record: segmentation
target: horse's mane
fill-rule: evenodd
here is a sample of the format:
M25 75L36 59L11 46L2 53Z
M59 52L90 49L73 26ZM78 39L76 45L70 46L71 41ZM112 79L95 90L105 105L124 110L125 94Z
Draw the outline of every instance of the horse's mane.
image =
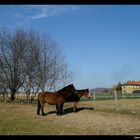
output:
M87 91L89 91L89 89L85 89L77 90L76 88L76 91L75 89L76 93Z
M59 90L58 92L61 92L67 89L67 90L73 88L75 89L74 85L72 84L69 85Z
M71 84L63 88L58 91L57 92L57 93L69 96L70 95L74 94L75 92L75 88L73 84Z

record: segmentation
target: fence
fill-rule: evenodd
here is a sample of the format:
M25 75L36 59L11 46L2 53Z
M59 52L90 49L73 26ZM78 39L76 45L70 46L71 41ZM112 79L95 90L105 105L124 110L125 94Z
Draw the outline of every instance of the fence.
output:
M111 100L115 98L115 95L111 93L105 93L95 92L97 93L92 93L92 97L93 98L89 99L85 97L83 97L82 96L81 101L90 101L105 100ZM126 94L122 94L121 92L117 92L117 99L135 99L140 98L140 93L136 93Z
M33 101L34 103L37 99L37 95L39 94L31 93L30 95L23 93L16 93L15 96L15 102L27 103L28 102L29 103L33 98ZM5 102L9 102L10 100L10 93L1 93L0 96L0 101L3 102L4 101Z
M85 97L81 97L81 99L79 100L84 101L91 101L106 100L114 100L115 96L114 94L110 93L105 93L95 92L97 93L92 93L92 97L89 99ZM118 101L120 99L125 99L123 100L128 99L135 99L140 98L140 93L127 94L117 93L117 97ZM15 97L16 97L15 100L17 102L27 102L27 94L21 93L17 93ZM6 95L8 94L0 94L0 101L8 101L9 97L10 99L10 94ZM33 96L34 97L33 102L36 102L37 98L37 93L36 95L34 94L30 94L29 97L30 100Z
M113 93L99 93L95 92L97 93L92 93L92 97L89 99L85 97L83 97L82 96L81 101L93 101L93 108L100 109L109 109L108 106L112 107L111 108L116 110L117 111L131 112L134 113L139 112L139 107L138 100L133 101L135 100L132 99L140 99L140 93L123 94L120 92L119 92L115 94L115 91L113 95ZM105 104L108 104L106 107ZM129 103L129 107L128 105ZM98 102L99 101L101 102ZM91 105L91 102L90 103Z

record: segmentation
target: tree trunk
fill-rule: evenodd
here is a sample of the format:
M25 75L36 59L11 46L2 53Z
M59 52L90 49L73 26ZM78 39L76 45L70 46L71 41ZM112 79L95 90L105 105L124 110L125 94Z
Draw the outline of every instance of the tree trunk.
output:
M15 96L16 90L14 89L12 90L11 91L11 95L10 100L13 101L15 100Z

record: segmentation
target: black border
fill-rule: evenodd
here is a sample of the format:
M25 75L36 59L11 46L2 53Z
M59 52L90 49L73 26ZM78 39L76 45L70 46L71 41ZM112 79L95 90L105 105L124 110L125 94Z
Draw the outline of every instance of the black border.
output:
M61 0L36 0L32 1L20 0L0 0L0 5L140 5L140 2L139 2L135 0L131 1L117 0L93 0L95 1L89 0L65 0L67 1ZM55 139L66 140L66 138L74 139L78 139L80 138L85 139L89 138L87 139L108 139L106 140L112 139L114 140L114 138L117 139L125 139L130 140L128 139L135 140L140 140L140 135L0 135L0 138L8 139L19 138L32 139L34 136L35 140L37 138L50 138L48 137Z
M58 140L60 139L61 140L65 140L70 138L71 139L75 139L73 140L81 138L87 140L87 139L90 140L100 139L115 140L113 139L121 140L119 139L124 140L124 139L129 140L140 140L140 135L11 135L5 136L7 135L3 135L1 136L0 137L0 138L9 139L7 138L12 139L17 138L22 139L20 138L27 139L33 139L31 138L39 139L41 140L42 138L45 139L43 138L47 139L45 138L50 139L48 138Z
M140 4L140 0L138 3L138 0L130 0L132 1L128 0L130 1L126 0L128 1L124 0L64 0L66 1L62 0L33 0L35 1L29 0L31 1L27 0L0 0L0 5L4 5L9 4L16 5L14 4L21 5L25 4L28 5L43 5L41 4L50 5L66 5L70 4L73 5L84 5L82 4L87 5L91 4L96 5L138 5Z

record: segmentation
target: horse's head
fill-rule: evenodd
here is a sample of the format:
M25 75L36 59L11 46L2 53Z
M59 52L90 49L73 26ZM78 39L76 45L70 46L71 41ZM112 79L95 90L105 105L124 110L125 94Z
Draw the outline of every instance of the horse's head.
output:
M91 95L89 89L85 89L84 91L85 95L84 93L85 97L88 97L90 100Z

